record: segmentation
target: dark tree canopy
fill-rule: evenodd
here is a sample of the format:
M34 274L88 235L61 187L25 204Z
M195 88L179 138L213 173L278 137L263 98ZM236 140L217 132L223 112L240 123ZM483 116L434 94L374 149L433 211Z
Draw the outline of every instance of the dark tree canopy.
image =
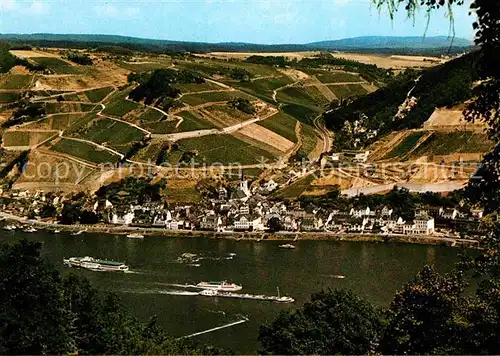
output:
M203 355L221 353L221 350L210 347L199 348L195 345L172 339L157 326L154 318L147 323L141 323L129 314L117 296L113 294L103 294L94 289L84 277L73 275L61 278L58 271L40 257L41 243L22 241L13 245L0 245L0 354L189 354Z
M274 354L363 354L372 351L373 343L377 338L380 328L379 313L372 305L350 291L330 290L311 295L311 301L305 304L303 308L295 311L283 311L273 323L261 327L259 334L259 340L263 347L263 352Z

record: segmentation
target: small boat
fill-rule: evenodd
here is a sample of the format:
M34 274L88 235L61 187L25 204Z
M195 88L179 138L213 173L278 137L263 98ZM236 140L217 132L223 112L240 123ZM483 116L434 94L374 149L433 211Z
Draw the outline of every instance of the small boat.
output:
M294 245L290 244L282 244L284 245L279 245L280 248L289 249L295 249L296 247Z
M53 233L55 234L59 234L60 232L60 230L54 230Z
M23 231L27 233L32 233L37 231L38 230L31 226L28 227L23 230Z
M74 236L78 236L81 235L86 231L84 230L80 230L71 234Z
M3 227L3 229L8 231L12 231L16 229L16 226L12 225L7 225Z
M144 237L144 235L137 233L132 233L127 235L128 238L139 239L143 239Z
M344 279L346 277L343 275L332 275L332 278L340 279Z
M68 259L63 259L63 263L71 267L76 267L88 269L96 271L116 271L125 272L129 271L129 267L123 263L114 261L97 259L89 256L83 257L72 257Z
M209 282L201 282L196 285L198 288L219 291L238 291L242 289L242 286L237 285L233 283L229 283L225 281L213 281Z

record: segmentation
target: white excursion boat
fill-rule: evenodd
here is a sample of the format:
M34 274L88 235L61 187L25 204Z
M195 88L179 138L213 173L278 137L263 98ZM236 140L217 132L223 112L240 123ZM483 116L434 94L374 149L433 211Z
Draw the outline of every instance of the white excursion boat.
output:
M290 244L282 244L284 245L279 245L280 248L289 249L295 249L296 247L294 245Z
M11 231L15 230L18 228L14 225L7 225L3 227L4 230Z
M143 239L144 237L145 236L139 233L132 233L127 235L128 238L139 239Z
M240 299L245 299L265 301L269 301L281 303L292 303L295 301L293 298L285 296L272 296L260 295L244 294L228 292L221 291L219 290L207 289L200 292L199 293L200 296L213 297L233 298Z
M70 267L78 267L98 271L116 271L125 272L129 271L129 267L123 263L114 261L97 259L92 257L86 256L84 257L72 257L68 259L63 259L64 264L68 265Z
M28 227L23 230L23 231L27 233L32 233L37 231L38 230L31 226Z
M242 289L242 286L237 285L233 283L229 283L225 281L211 281L209 282L201 282L196 285L199 288L208 290L221 291L238 291Z

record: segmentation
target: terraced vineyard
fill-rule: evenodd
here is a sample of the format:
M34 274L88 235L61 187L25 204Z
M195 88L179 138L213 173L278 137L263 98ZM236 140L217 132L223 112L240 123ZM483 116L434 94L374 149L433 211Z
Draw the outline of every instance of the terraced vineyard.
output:
M152 55L130 61L110 60L102 55L98 66L81 66L68 62L56 51L47 52L38 51L28 61L47 67L54 74L0 75L0 104L18 101L22 91L33 87L32 101L43 104L44 114L19 128L13 128L3 132L3 146L23 149L44 142L30 153L30 160L49 159L55 163L70 160L89 169L103 163L111 163L111 168L118 162L180 165L185 167L193 158L197 165L217 163L228 167L233 164L243 165L250 176L255 177L267 170L260 165L265 162L270 167L288 168L288 160L300 150L313 161L318 159L324 148L324 135L315 119L336 96L361 95L364 89L358 82L362 82L359 76L341 71L311 70L302 71L240 61L227 61L194 56L179 57L174 60L164 55ZM140 86L141 81L128 82L129 72L142 73L145 77L153 75L151 71L160 68L189 71L185 77L199 79L170 83L171 87L179 90L181 94L175 97L162 97L148 105L127 98L131 91ZM184 201L190 197L196 197L194 185L169 190L166 195L173 201ZM95 175L85 183L93 187L100 174ZM53 189L54 185L50 177L45 181L47 189ZM243 102L247 109L239 106Z

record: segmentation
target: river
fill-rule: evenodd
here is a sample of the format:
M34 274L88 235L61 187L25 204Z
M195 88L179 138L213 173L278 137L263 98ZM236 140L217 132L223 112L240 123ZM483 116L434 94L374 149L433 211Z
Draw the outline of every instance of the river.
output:
M297 248L293 250L278 248L283 242L273 241L254 242L250 241L218 240L196 237L148 237L143 240L109 235L86 233L76 237L68 233L54 234L47 232L29 233L0 231L1 241L11 242L24 238L43 242L43 256L52 262L64 275L71 270L62 264L63 257L80 256L91 256L125 262L131 269L131 273L96 272L70 269L87 277L96 288L118 293L136 316L145 321L156 314L159 323L170 335L180 337L240 320L246 315L248 322L192 338L201 343L208 343L232 350L237 353L256 353L259 347L257 337L259 325L273 320L281 310L298 307L307 301L311 293L326 288L344 288L353 290L379 306L387 306L395 292L425 264L434 264L439 271L446 272L452 268L462 250L447 247L404 244L386 244L303 240L295 242ZM170 285L213 280L227 280L242 285L245 293L276 295L278 286L281 294L295 298L296 302L292 304L277 304L273 302L205 297L193 295L182 288ZM179 262L178 257L185 253L196 254L200 260L194 263ZM345 275L344 279L335 278L336 275Z

